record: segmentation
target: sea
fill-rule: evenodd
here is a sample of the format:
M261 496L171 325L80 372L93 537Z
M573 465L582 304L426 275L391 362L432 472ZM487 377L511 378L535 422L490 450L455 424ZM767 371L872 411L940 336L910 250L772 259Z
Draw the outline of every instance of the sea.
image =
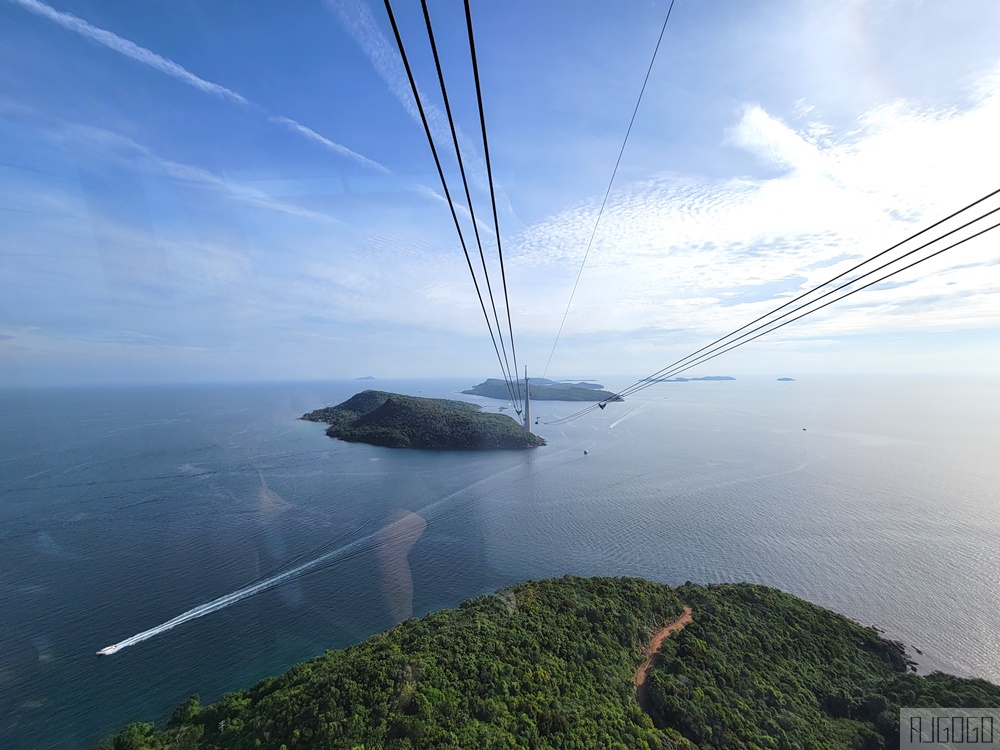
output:
M306 411L340 402L368 386L421 396L463 398L497 411L502 402L459 394L469 381L354 381L0 390L0 746L6 750L82 750L131 721L163 722L192 693L207 703L325 651L347 646L402 621L521 581L558 576L640 576L670 584L749 581L778 587L905 641L923 673L938 670L1000 682L1000 380L856 377L665 382L572 422L548 424L581 408L579 404L535 401L532 408L548 446L529 451L463 453L387 449L329 439L322 425L296 419ZM112 656L95 652L124 643Z

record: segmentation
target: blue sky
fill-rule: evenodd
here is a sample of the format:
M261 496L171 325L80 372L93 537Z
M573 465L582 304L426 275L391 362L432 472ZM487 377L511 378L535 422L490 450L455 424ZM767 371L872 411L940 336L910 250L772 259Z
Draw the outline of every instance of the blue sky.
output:
M381 4L358 0L293 3L0 1L0 384L463 375L497 375L496 360ZM930 2L777 0L753 3L678 0L549 375L584 376L650 373L998 186L1000 170L1000 5L990 0ZM666 9L663 1L473 3L518 358L538 375L546 363ZM989 235L840 304L711 363L693 374L793 375L847 372L1000 373L1000 248ZM432 0L431 8L479 217L491 220L461 3ZM418 4L398 2L397 14L457 195L460 191Z

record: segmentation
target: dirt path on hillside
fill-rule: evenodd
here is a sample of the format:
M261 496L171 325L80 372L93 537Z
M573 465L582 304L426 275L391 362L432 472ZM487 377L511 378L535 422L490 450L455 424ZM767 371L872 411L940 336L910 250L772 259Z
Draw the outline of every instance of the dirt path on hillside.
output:
M673 633L679 631L692 621L692 608L685 605L682 615L659 630L653 635L647 648L647 658L636 670L634 677L634 682L637 698L641 706L648 712L645 693L645 686L648 672L663 641Z

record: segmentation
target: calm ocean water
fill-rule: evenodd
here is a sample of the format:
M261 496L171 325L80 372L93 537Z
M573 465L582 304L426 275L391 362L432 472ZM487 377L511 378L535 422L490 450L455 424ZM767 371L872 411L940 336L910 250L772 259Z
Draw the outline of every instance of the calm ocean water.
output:
M129 720L165 720L174 706L195 692L208 702L320 652L353 643L403 620L527 578L564 575L637 575L669 583L749 580L773 585L870 624L923 650L920 666L1000 681L1000 385L993 381L843 379L784 383L762 380L662 384L586 419L537 429L550 444L534 452L469 454L397 451L328 440L322 426L293 419L304 411L343 400L367 385L353 382L0 392L0 746L9 750L84 749ZM179 625L106 658L94 653L232 591L324 556L323 562L273 588ZM451 396L468 382L376 382L375 387L428 396ZM577 410L577 405L536 402L542 420Z

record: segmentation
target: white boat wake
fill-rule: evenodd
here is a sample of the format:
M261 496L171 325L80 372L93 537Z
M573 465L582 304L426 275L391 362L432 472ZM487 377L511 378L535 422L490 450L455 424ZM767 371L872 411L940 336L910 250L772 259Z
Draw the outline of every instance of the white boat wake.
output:
M393 521L378 531L359 538L352 542L287 570L195 607L161 624L97 651L97 655L112 655L127 647L143 642L192 620L202 617L312 571L324 564L353 552L362 553L372 548L363 546L370 541L379 544L391 543L396 540L396 534L403 538L410 532L404 518ZM470 490L499 476L521 468L515 465L486 477L429 504L419 511L419 515L426 517L427 512Z
M272 577L230 593L209 602L197 606L153 628L141 632L117 643L97 651L97 655L112 655L125 648L149 639L189 621L212 613L237 602L278 585L298 575L303 574L325 562L332 560L373 539L375 535L370 534L342 547Z
M618 425L638 412L638 411L646 406L646 404L642 404L632 409L617 420L609 425L609 429L614 429Z

